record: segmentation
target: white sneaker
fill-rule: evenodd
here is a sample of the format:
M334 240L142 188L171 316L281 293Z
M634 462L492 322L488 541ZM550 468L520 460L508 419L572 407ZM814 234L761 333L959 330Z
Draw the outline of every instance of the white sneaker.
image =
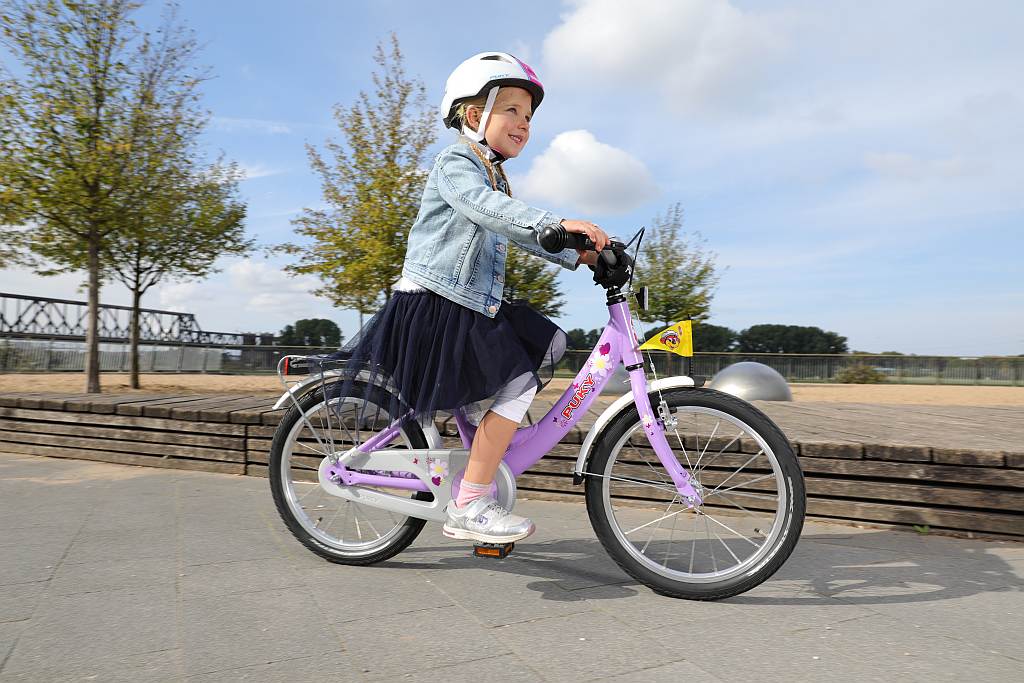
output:
M467 504L465 508L458 508L453 500L446 506L447 518L442 530L444 535L452 538L497 544L513 542L524 538L535 532L535 526L530 519L515 515L504 509L493 497L483 496Z

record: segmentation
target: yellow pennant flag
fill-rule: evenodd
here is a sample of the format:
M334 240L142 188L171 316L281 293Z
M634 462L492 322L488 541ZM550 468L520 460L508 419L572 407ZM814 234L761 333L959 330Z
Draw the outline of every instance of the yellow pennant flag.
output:
M642 349L654 349L665 350L682 356L693 357L692 323L689 319L674 324L652 337L638 348Z

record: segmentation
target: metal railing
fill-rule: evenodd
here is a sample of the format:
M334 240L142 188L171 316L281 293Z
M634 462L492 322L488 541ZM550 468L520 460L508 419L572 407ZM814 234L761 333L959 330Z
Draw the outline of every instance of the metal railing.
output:
M317 347L294 347L239 345L165 344L139 344L140 372L247 374L274 372L281 355L329 353L336 349ZM0 339L0 372L82 372L85 366L85 342L37 339ZM130 352L128 343L100 343L100 370L104 372L127 372L130 368Z
M759 362L773 368L791 382L835 382L844 370L857 366L865 366L874 370L878 378L888 383L947 384L1024 386L1024 357L973 357L866 355L841 354L830 355L720 353L696 353L693 359L693 374L711 377L728 365L743 361ZM273 373L282 355L330 353L333 348L254 345L174 344L140 344L140 368L142 372L222 373L226 374ZM84 343L54 339L0 339L0 372L67 372L84 371ZM101 371L125 372L129 369L130 361L127 343L104 343L99 346ZM645 357L652 358L659 377L684 373L684 359L678 356L657 352ZM573 376L590 355L590 350L569 350L557 366L557 375Z
M745 361L762 363L774 369L790 382L808 382L831 383L841 379L844 371L860 367L871 368L878 379L886 383L917 384L946 384L1024 386L1024 357L987 356L983 357L916 356L853 354L833 354L698 353L693 358L693 374L710 378L729 365ZM655 353L645 359L652 356L658 376L670 376L684 373L684 358L672 354ZM569 351L558 368L566 370L581 367L590 351Z

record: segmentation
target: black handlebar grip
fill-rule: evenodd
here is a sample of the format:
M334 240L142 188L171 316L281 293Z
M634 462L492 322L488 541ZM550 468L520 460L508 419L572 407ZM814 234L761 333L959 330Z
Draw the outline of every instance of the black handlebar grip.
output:
M577 233L570 233L562 226L549 226L544 228L538 236L538 244L549 253L557 253L567 248L586 250L593 250L595 245L585 234Z

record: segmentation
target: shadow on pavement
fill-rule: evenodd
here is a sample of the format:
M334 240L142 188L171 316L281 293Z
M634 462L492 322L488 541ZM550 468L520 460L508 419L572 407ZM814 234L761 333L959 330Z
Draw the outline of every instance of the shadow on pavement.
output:
M1024 582L1009 563L991 551L1003 547L992 542L942 537L923 539L898 530L848 534L805 534L791 557L760 589L729 599L730 603L770 605L832 603L839 601L847 604L874 605L943 601L982 593L1024 591ZM472 557L469 546L463 551L456 545L409 548L403 555L380 566L413 569L484 569L541 579L526 585L547 600L574 600L573 591L601 586L600 595L588 594L588 599L618 599L636 595L638 584L616 567L597 540L572 539L532 544L522 542L507 560ZM422 554L442 554L435 562L401 561Z

